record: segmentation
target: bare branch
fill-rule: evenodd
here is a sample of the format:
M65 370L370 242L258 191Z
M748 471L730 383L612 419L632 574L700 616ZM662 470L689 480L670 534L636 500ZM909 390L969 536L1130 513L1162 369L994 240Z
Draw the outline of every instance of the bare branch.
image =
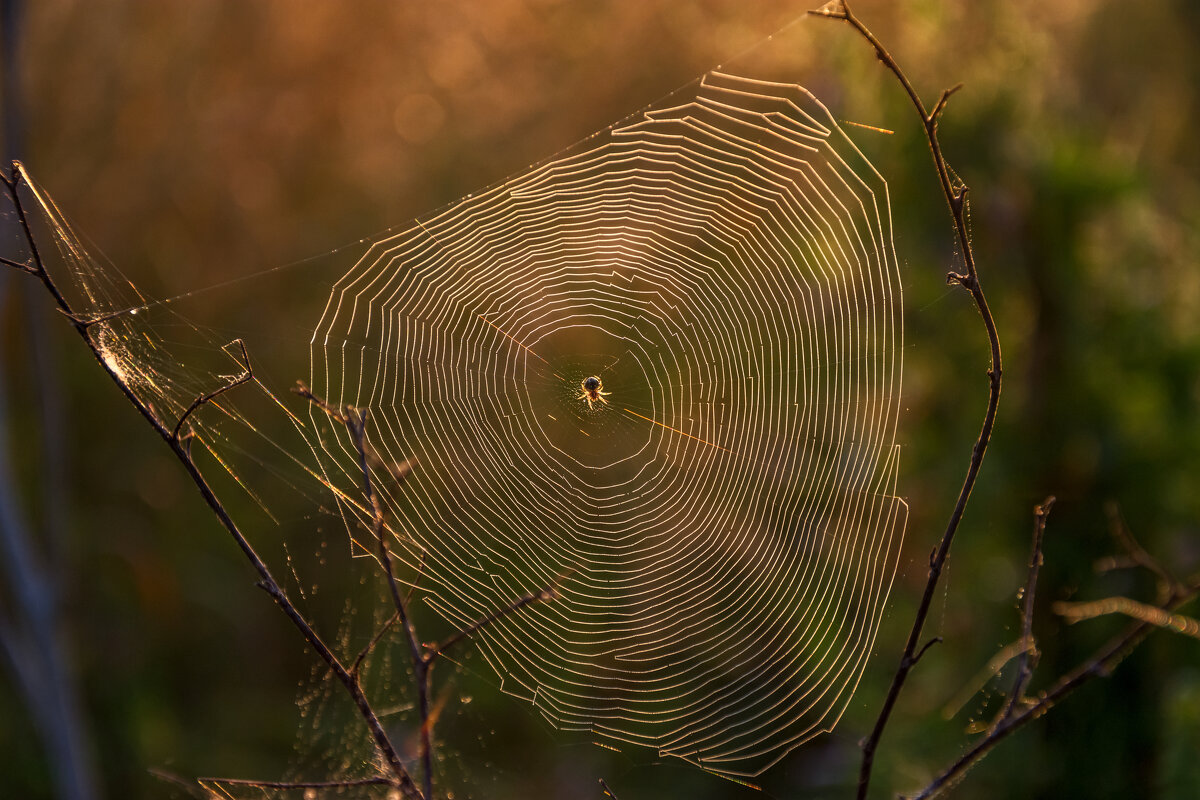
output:
M399 612L394 612L384 624L379 629L368 643L359 653L353 662L349 672L356 674L359 672L362 663L374 649L378 643L386 634L399 618Z
M394 782L386 778L372 778L338 781L312 781L304 782L266 781L243 779L206 777L197 779L197 782L203 784L207 783L263 789L283 789L283 790L348 788L377 785L394 786Z
M1160 607L1135 601L1124 597L1110 597L1104 599L1086 602L1058 602L1053 605L1053 610L1071 624L1110 614L1119 614L1160 628L1164 628L1200 640L1200 622L1188 616L1168 612Z
M387 533L384 509L371 477L371 460L382 463L368 442L367 429L369 410L350 407L338 408L316 395L302 382L298 381L293 391L327 413L331 418L344 424L350 435L358 456L363 485L363 492L371 515L372 529L378 549L379 562L385 575L395 609L395 614L405 632L408 643L418 698L420 721L421 756L423 771L423 793L427 800L433 800L433 762L430 714L430 665L423 652L407 607L407 600L401 595L395 575L387 542ZM365 655L383 633L382 630L355 662L355 670Z
M613 800L617 800L617 796L612 791L606 782L603 778L599 779L599 783L604 793Z
M1017 676L1005 707L994 725L1011 716L1018 704L1022 701L1039 654L1032 632L1032 626L1035 604L1035 595L1039 570L1043 562L1042 544L1047 518L1055 502L1055 497L1050 496L1040 505L1035 508L1033 542L1027 579L1023 594L1021 651L1018 660Z
M1144 568L1158 576L1159 582L1160 599L1184 590L1183 584L1155 558L1148 553L1135 538L1125 522L1116 503L1106 503L1105 512L1109 522L1109 531L1120 547L1124 549L1132 563Z
M136 395L126 381L106 360L100 348L89 335L87 325L76 321L74 327L97 361L126 398L174 453L211 510L259 575L258 585L266 591L297 629L311 648L332 671L352 699L378 750L403 795L410 800L420 800L424 797L411 778L358 681L346 668L291 601L273 576L271 571L233 520L191 458L187 445L178 436L178 429L168 430L148 405ZM33 259L33 274L39 279L59 310L73 320L80 320L45 268L20 197L19 184L26 177L20 162L13 162L12 176L2 178Z
M973 447L964 481L940 542L931 560L927 582L903 653L875 725L864 741L857 796L861 800L867 797L875 751L909 673L917 661L917 650L938 582L984 458L997 415L1001 386L1002 364L1000 344L994 320L979 281L965 212L967 187L952 180L950 168L943 154L937 133L938 118L957 86L943 92L932 113L928 112L911 82L884 46L854 14L844 0L835 0L812 13L846 21L875 51L877 57L899 82L921 119L943 194L950 210L965 268L964 274L951 273L954 282L961 285L970 293L980 315L989 342L988 402L978 439Z
M28 263L22 263L0 256L0 264L32 274L37 274L36 269L34 266Z
M470 624L440 643L427 647L426 660L431 662L459 642L483 628L500 620L533 603L553 600L559 597L554 583L536 592L528 594L514 601L507 606L492 613Z
M1137 621L1113 637L1073 670L1061 677L1036 700L1005 718L936 777L911 800L921 800L935 796L956 783L963 775L1001 741L1030 722L1042 716L1079 687L1097 677L1105 677L1150 633L1159 626L1146 621ZM1170 615L1173 610L1196 596L1199 587L1190 586L1184 594L1171 597L1164 603L1154 608L1158 612Z

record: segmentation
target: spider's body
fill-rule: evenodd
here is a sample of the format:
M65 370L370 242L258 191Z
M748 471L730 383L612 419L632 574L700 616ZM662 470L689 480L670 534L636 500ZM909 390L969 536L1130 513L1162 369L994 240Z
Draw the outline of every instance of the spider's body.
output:
M603 391L602 381L597 376L591 376L581 382L582 391L578 399L586 401L590 410L597 403L607 404L609 402L605 398L610 393Z

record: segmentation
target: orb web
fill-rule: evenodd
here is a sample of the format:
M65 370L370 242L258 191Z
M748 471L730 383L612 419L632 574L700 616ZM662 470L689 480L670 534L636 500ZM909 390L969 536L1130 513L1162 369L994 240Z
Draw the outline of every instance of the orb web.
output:
M384 459L417 465L402 485L384 484L399 555L420 570L427 603L448 620L462 626L554 581L561 597L504 617L473 637L506 691L526 699L554 725L612 742L634 742L726 774L756 775L792 748L835 725L862 674L896 569L907 509L895 494L903 322L886 184L822 104L803 88L710 73L687 102L642 114L588 140L588 148L541 165L376 242L335 285L311 345L313 390L330 401L371 409L373 444ZM342 432L315 424L310 428L329 483L353 498L359 475L355 450Z

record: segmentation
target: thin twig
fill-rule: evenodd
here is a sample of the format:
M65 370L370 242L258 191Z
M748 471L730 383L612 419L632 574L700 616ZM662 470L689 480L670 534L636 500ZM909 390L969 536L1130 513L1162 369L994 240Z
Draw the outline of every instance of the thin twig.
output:
M337 781L300 781L296 782L278 781L266 781L247 779L205 777L197 779L198 784L208 783L264 789L303 789L348 788L378 785L392 785L392 780L385 778L372 778Z
M298 630L314 651L335 675L352 699L369 731L373 741L393 777L391 781L409 800L419 800L424 797L414 783L355 676L349 672L290 600L273 576L269 568L240 530L197 467L186 444L162 423L148 405L137 396L128 384L106 360L99 346L92 338L87 326L76 322L75 328L97 361L128 400L175 454L212 511L260 576L258 585L266 591ZM74 320L79 319L45 268L20 198L19 183L27 179L20 162L13 162L11 177L0 174L0 180L6 188L32 255L36 275L61 311Z
M374 450L366 438L370 410L351 407L340 408L317 396L302 381L292 390L321 409L333 419L343 423L348 430L357 453L363 482L363 492L370 510L373 534L378 548L379 562L385 574L397 616L407 639L417 692L420 723L420 746L423 775L423 792L427 800L433 800L433 763L430 706L430 663L425 657L408 609L406 598L401 595L394 572L387 540L386 520L382 504L371 477L371 461L382 462L377 456L373 459Z
M405 599L406 604L411 602L413 595L419 586L424 574L426 565L427 551L422 549L418 564L416 575L410 586Z
M200 395L187 409L179 419L171 435L173 440L178 441L180 432L190 415L204 405L214 400L232 389L253 379L253 372L246 346L243 340L239 338L233 341L241 347L242 359L242 364L244 371L241 375L233 377L222 386L212 391Z
M1070 624L1110 614L1119 614L1160 628L1164 628L1200 640L1200 623L1194 618L1166 611L1159 607L1118 596L1085 602L1058 602L1053 605L1053 611L1062 617Z
M1018 658L1017 675L1005 707L994 725L1011 716L1017 706L1024 698L1024 694L1039 656L1035 640L1032 633L1032 626L1035 604L1035 595L1039 570L1043 562L1043 553L1042 544L1047 519L1055 501L1054 497L1050 496L1040 505L1035 508L1033 543L1026 585L1023 594L1022 627L1021 650Z
M1117 505L1111 502L1105 505L1105 513L1108 518L1110 531L1114 539L1127 553L1133 564L1140 566L1155 574L1159 579L1160 599L1182 591L1183 585L1162 563L1147 552L1132 534L1124 520Z
M379 629L368 643L359 653L353 662L350 669L351 673L358 673L362 663L377 645L399 618L398 612L394 612L384 624Z
M32 274L36 274L36 268L29 264L19 262L0 256L0 264Z
M949 272L947 280L968 290L980 314L988 338L990 354L988 402L980 432L972 451L966 475L955 505L931 562L926 585L903 653L877 720L871 732L864 741L857 796L861 800L867 795L876 749L910 671L915 664L917 649L939 579L981 467L996 419L1001 388L1002 362L998 333L979 280L965 211L968 191L966 186L951 179L951 172L941 148L937 132L938 122L949 98L960 87L956 86L943 92L932 112L928 112L912 84L897 63L880 42L852 12L846 3L834 0L811 14L847 21L873 48L878 58L900 83L921 119L941 187L951 213L966 273Z
M604 779L600 777L599 783L603 791L613 800L617 800L617 796L615 794L610 788Z
M514 601L507 606L491 613L460 630L442 642L427 647L426 660L431 662L458 643L481 629L498 621L533 603L553 600L559 597L553 583L551 585L536 592L528 594Z
M934 796L953 785L973 766L1001 741L1028 723L1042 716L1080 686L1095 678L1108 676L1120 661L1157 626L1149 622L1136 622L1113 637L1073 670L1064 675L1035 701L1005 719L930 782L923 790L913 796L911 800L923 800ZM1197 596L1198 586L1189 586L1182 594L1173 596L1156 608L1159 612L1168 613Z

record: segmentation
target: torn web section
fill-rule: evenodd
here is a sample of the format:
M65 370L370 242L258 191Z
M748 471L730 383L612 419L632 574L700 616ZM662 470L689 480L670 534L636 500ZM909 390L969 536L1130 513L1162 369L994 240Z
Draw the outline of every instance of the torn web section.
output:
M254 304L268 302L255 292L228 303L230 284L221 284L163 300L148 297L113 264L96 255L49 195L22 170L19 185L22 202L47 273L73 314L73 323L85 333L103 366L166 435L178 437L194 455L202 450L213 462L199 464L208 478L214 465L271 521L277 522L274 509L277 503L293 507L297 501L332 508L304 435L297 435L304 403L288 391L302 373L285 355L292 343L274 336ZM185 311L201 307L202 323ZM276 275L270 269L257 277Z
M863 670L895 571L906 514L895 492L902 325L886 185L821 104L800 87L712 74L689 97L589 139L586 149L547 162L375 243L335 286L312 340L312 383L319 393L372 411L381 455L417 463L403 487L387 488L398 544L410 566L423 565L427 603L457 627L553 580L562 597L499 621L474 637L505 690L530 702L551 724L609 742L641 744L725 774L754 775L838 720ZM331 483L350 484L356 473L352 449L343 438L317 442ZM603 403L583 402L579 388L594 376L606 389Z
M297 434L307 402L286 391L302 374L285 360L263 356L263 327L234 329L235 341L213 328L194 323L179 310L190 296L162 302L148 298L114 266L96 257L47 193L22 171L19 186L21 199L42 264L105 368L168 439L176 436L230 515L293 602L344 663L352 664L393 613L378 582L360 583L367 565L351 563L339 520L327 519L336 505L313 461L306 438ZM213 797L304 797L306 790L274 788L265 784L319 782L339 784L320 789L319 797L380 797L386 792L370 782L382 773L375 763L376 749L355 707L322 661L313 658L315 668L300 698L300 754L294 766L280 774L261 776L265 782L212 780L200 784ZM396 658L397 637L384 637L361 659L356 673L386 713L398 740L419 729L411 709L405 705L407 656ZM257 588L231 539L221 531L214 517L195 527L228 543L214 550L229 557L234 575L243 575L246 603L271 603ZM13 261L33 256L27 241L13 246ZM287 627L282 637L299 650L303 642L295 630ZM322 528L338 532L329 548L322 539ZM116 469L134 473L133 459L122 459ZM95 520L93 534L104 537L105 519ZM304 339L283 343L302 353ZM162 534L173 535L178 529L167 525ZM282 386L270 379L282 373ZM413 758L411 738L406 758ZM248 303L262 302L252 294Z
M235 342L218 342L192 323L173 313L168 304L149 300L113 264L102 261L85 243L45 191L22 168L19 184L22 200L43 265L58 292L71 309L77 326L83 329L106 370L144 407L159 426L171 433L196 399L217 389L244 370L240 348ZM226 417L237 418L233 407L220 405ZM159 332L169 330L171 339ZM200 420L189 419L194 426Z

